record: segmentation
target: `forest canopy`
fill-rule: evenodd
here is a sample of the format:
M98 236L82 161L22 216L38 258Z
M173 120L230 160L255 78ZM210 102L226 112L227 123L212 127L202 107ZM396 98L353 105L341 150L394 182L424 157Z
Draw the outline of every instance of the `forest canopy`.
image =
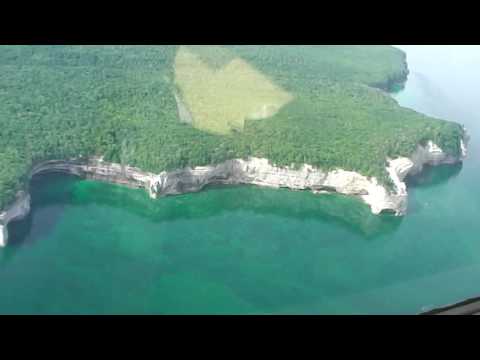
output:
M404 52L389 46L329 46L295 45L269 46L253 45L185 46L0 46L0 210L13 200L17 191L27 186L27 175L32 166L45 160L103 156L105 160L134 166L153 172L218 163L232 158L263 157L280 166L310 164L326 170L339 168L377 177L382 183L389 183L385 168L387 157L410 156L418 144L431 139L449 153L458 155L463 128L457 123L431 118L400 106L385 92L406 78L408 72Z

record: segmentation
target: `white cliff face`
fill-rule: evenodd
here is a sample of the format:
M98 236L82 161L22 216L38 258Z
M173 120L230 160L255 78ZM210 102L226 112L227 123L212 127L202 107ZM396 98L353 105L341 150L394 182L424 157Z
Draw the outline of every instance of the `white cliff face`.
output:
M5 211L0 213L0 246L6 246L8 239L8 234L7 227L8 223L15 220L19 220L27 216L30 210L30 195L24 192L20 192L17 197L13 204Z
M419 145L414 153L410 158L399 158L392 160L387 158L388 164L387 170L394 185L395 191L390 195L391 198L398 197L404 197L405 201L398 204L397 214L402 215L406 213L407 207L406 199L408 195L407 191L407 187L404 181L407 176L412 176L420 173L423 169L425 165L436 166L442 164L453 164L461 161L467 157L467 148L463 139L460 140L461 153L459 158L447 154L437 145L430 140L425 147Z
M468 153L467 146L463 140L463 138L460 142L461 151L461 155L462 159L465 159L467 157Z
M380 185L375 178L371 179L357 173L340 169L329 172L325 172L310 165L303 165L299 170L286 167L278 167L271 165L267 159L249 158L248 160L236 159L215 166L197 167L193 169L185 169L169 173L165 172L151 178L148 189L152 197L165 196L197 191L209 184L250 184L261 186L279 188L287 188L295 190L310 190L315 193L334 192L358 197L370 206L373 213L378 214L386 210L401 215L406 211L406 193L399 195L389 193L384 186Z
M358 197L369 205L374 215L387 211L399 216L406 214L408 197L407 188L404 181L407 176L419 173L425 165L451 164L462 160L466 154L466 146L462 140L462 154L460 158L455 158L446 154L431 141L425 146L418 146L414 154L409 158L387 159L388 165L386 169L393 183L393 189L388 189L374 178L368 178L358 173L339 169L327 172L306 164L298 169L274 166L266 159L254 158L229 160L217 165L182 169L158 174L146 172L134 167L104 162L101 158L81 159L74 159L66 161L47 161L33 168L29 176L50 172L63 172L87 178L115 183L137 188L145 188L152 198L199 191L209 184L251 184L261 186L299 190L308 190L317 193L333 192ZM25 216L30 208L30 198L27 194L19 196L16 202L0 215L0 246L5 245L8 237L6 227L8 222Z
M304 165L298 170L285 167L275 167L266 159L252 158L231 160L216 166L199 167L192 169L185 169L169 173L165 172L151 178L149 190L152 197L180 194L186 192L198 191L208 184L251 184L270 187L283 187L296 190L310 190L316 193L329 192L336 192L342 194L356 196L369 205L374 214L379 214L384 211L391 212L399 216L403 215L407 212L408 198L407 186L404 181L407 176L418 174L427 165L452 164L462 160L467 151L464 151L460 159L447 155L437 145L430 141L426 147L418 146L414 154L409 158L388 159L388 165L387 170L394 185L394 190L389 190L378 182L376 178L368 178L355 172L338 169L329 172L325 172L310 165ZM463 140L461 146L466 149Z
M460 158L448 155L439 147L431 141L429 141L426 147L418 146L416 152L409 158L413 163L413 168L410 170L409 175L414 175L420 173L423 169L424 165L428 165L435 166L442 164L453 164L458 162L462 160L466 157L466 150L465 143L461 140L461 148L463 148Z

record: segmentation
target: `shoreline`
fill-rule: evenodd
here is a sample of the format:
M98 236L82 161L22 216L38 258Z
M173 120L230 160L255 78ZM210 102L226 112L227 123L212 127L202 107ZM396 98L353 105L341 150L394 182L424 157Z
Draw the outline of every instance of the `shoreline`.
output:
M368 178L356 172L337 169L326 172L305 163L299 170L286 167L278 167L271 165L268 159L253 158L228 160L221 164L176 170L157 174L143 171L139 168L106 162L101 158L58 160L45 161L35 166L28 175L29 183L33 176L54 172L70 174L83 178L117 184L135 188L144 188L152 199L167 196L198 192L208 185L252 185L276 188L287 188L293 190L311 191L316 194L335 193L357 197L369 206L373 214L379 215L385 211L402 217L407 213L408 193L404 178L420 173L425 165L455 164L463 161L467 154L466 143L469 138L465 135L461 142L462 154L458 157L449 156L431 141L425 147L418 145L417 150L408 158L386 159L389 165L386 169L395 187L390 191L375 178ZM20 220L27 216L30 211L30 194L20 190L15 201L0 213L0 247L8 244L8 224L13 221Z

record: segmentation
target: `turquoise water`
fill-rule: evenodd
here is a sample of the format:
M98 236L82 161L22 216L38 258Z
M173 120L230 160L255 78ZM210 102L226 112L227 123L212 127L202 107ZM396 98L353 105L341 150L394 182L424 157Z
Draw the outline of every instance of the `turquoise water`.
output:
M479 124L480 104L474 96L480 77L480 48L406 47L412 74L404 89L395 96L401 104L435 116L455 120L466 125L472 138L469 159L462 165L429 169L411 184L409 214L403 218L372 216L365 205L354 199L334 195L316 196L310 193L248 187L209 188L204 192L151 201L143 191L69 177L51 175L35 179L32 188L33 210L26 220L10 224L11 244L0 252L0 313L71 314L272 314L411 314L480 294L480 193Z

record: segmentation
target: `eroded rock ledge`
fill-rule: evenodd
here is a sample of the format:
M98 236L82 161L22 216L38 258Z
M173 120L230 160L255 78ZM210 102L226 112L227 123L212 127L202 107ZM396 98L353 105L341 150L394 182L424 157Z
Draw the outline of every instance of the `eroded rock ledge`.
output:
M145 172L137 168L103 161L101 158L79 159L49 161L39 164L31 170L30 178L38 174L57 172L71 174L86 178L124 185L136 188L145 188L152 198L199 191L209 184L251 184L261 186L299 190L308 190L318 193L333 192L358 197L371 207L372 213L391 212L399 216L406 214L408 195L404 180L407 176L420 173L425 165L453 164L463 160L466 155L466 143L461 141L462 153L460 157L453 157L446 154L431 141L424 147L420 145L410 158L387 159L389 164L387 170L394 184L394 190L389 190L378 182L376 178L368 178L358 173L339 169L327 172L309 165L304 165L299 169L272 166L267 159L253 158L228 160L220 165L190 168L156 174ZM0 213L0 246L6 245L8 238L7 226L9 222L25 217L30 210L30 195L21 191L12 205Z

